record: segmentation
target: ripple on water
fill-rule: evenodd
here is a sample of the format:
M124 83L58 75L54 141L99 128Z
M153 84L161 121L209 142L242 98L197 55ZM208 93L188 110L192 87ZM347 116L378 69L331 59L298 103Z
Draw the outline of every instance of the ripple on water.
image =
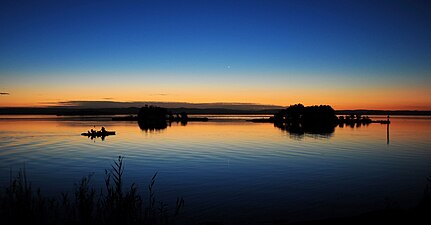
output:
M423 190L424 177L431 175L431 139L431 121L393 120L389 145L386 139L386 128L380 125L357 128L337 128L330 137L311 135L299 136L291 135L268 124L256 124L243 122L221 123L192 123L185 126L173 125L160 132L142 132L134 123L106 122L108 128L117 131L117 135L107 137L104 142L100 139L92 140L78 135L93 125L93 122L37 121L35 126L31 126L31 120L13 122L19 127L26 127L25 131L18 131L9 125L0 127L0 184L9 182L9 168L16 170L25 164L32 181L43 189L57 193L64 190L70 190L81 177L94 172L94 182L102 186L104 170L120 155L125 156L126 182L135 181L144 189L155 172L158 171L157 188L163 199L170 200L182 195L190 206L189 210L202 218L214 216L218 212L228 216L231 210L247 209L242 216L262 215L262 211L273 211L274 218L286 212L299 218L312 210L324 208L330 209L357 210L359 206L371 209L388 197L398 200L402 205L409 196L416 200L418 189ZM412 127L420 127L412 134Z

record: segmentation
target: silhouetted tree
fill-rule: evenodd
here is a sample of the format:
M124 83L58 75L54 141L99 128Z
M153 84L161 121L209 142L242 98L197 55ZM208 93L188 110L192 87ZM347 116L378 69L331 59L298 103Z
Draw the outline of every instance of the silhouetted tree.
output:
M146 105L140 109L138 113L138 124L141 130L148 131L159 130L167 128L168 125L167 120L171 118L172 114L169 113L167 109L159 107Z
M158 107L146 105L140 109L138 115L138 123L141 129L145 131L148 131L164 129L173 121L177 122L181 122L182 125L186 125L189 119L187 113L184 112L178 113L174 115L165 108Z
M334 132L334 129L337 124L338 119L335 114L335 110L330 106L326 105L314 106L310 106L306 107L301 104L290 105L288 108L282 110L278 113L274 115L274 122L275 126L283 130L289 131L290 133L299 134L301 135L305 133L324 134L328 134Z
M166 121L169 117L170 114L169 113L167 109L159 107L146 105L140 109L138 113L138 120L141 121Z
M321 123L327 123L331 124L337 121L337 118L335 114L335 110L330 106L326 105L314 106L310 106L306 107L301 104L295 104L297 105L292 105L287 108L282 110L274 116L275 121L282 122L295 123L312 124Z

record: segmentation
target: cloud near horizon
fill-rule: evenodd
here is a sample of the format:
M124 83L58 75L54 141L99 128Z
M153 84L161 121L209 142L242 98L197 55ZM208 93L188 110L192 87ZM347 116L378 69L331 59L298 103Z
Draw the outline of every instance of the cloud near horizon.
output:
M10 95L10 93L6 92L0 92L0 95Z

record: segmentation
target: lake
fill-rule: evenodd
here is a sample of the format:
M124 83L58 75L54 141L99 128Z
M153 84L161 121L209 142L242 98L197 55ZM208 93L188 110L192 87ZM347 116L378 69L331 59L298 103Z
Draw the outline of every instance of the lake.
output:
M293 221L351 215L391 207L409 208L415 206L422 198L427 176L431 176L431 117L392 117L390 126L379 124L357 127L337 127L332 134L292 134L269 123L254 123L243 120L254 116L226 116L209 116L215 120L207 122L190 122L186 125L174 123L165 129L150 131L141 130L136 122L107 121L103 118L90 118L39 116L0 116L0 187L5 187L20 168L25 168L33 187L39 187L45 195L60 196L61 192L73 192L74 185L84 176L93 173L92 182L96 187L103 187L104 172L119 155L124 156L126 184L136 183L145 194L150 180L157 171L156 189L157 201L162 201L173 207L177 196L185 199L183 215L188 221L220 221L224 223L242 223L246 221ZM118 135L106 137L103 141L99 138L90 139L79 134L94 127L99 130L102 125L108 130L115 130Z

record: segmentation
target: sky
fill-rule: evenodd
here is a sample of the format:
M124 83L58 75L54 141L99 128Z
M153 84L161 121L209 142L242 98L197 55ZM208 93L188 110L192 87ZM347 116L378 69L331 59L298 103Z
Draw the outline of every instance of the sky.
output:
M0 8L0 107L21 106L42 106L71 101L154 101L202 103L222 102L251 103L286 106L298 103L309 105L329 104L336 109L398 109L431 110L431 3L427 1L267 1L216 1L154 1L39 1L1 0Z

